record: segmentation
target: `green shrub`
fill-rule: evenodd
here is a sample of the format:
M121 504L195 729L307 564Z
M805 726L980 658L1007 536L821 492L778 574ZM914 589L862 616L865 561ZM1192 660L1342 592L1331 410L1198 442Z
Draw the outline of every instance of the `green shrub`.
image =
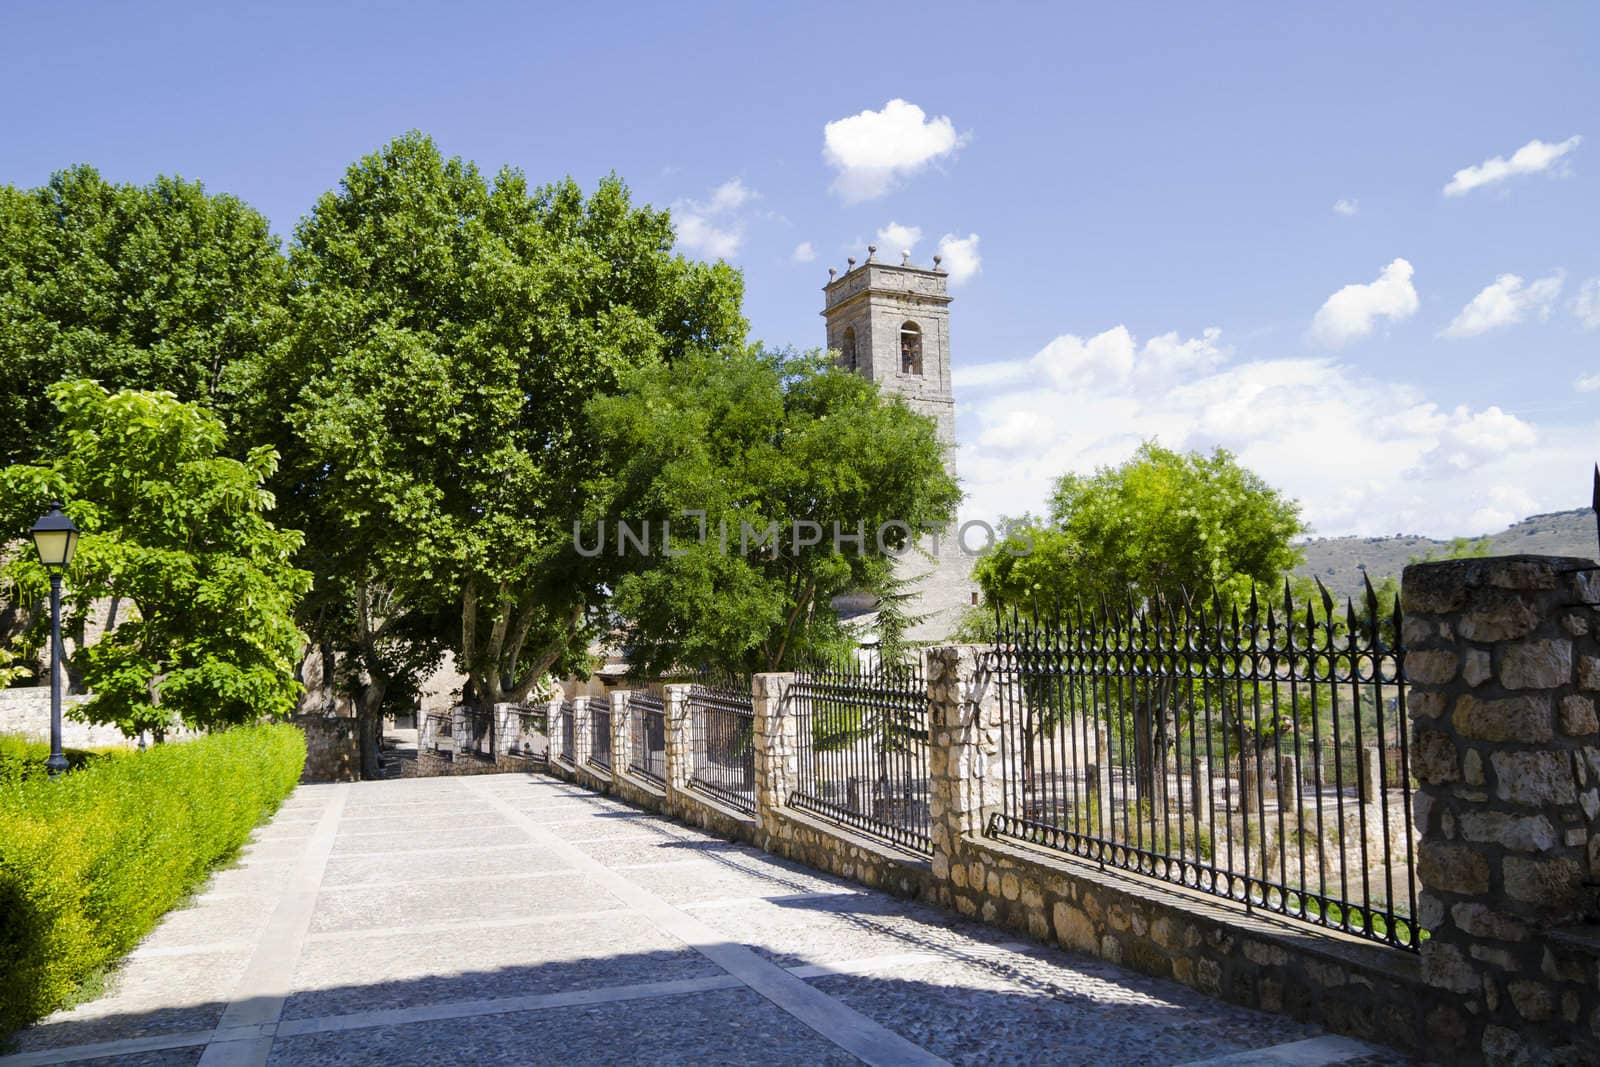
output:
M8 1033L69 1001L78 984L130 950L171 907L196 888L213 866L235 853L255 826L276 809L298 780L305 758L304 735L291 725L240 727L186 742L167 744L121 758L95 760L55 781L37 778L0 782L0 1034Z
M51 749L48 743L13 734L0 734L0 784L48 776L47 760ZM87 749L65 748L63 752L70 770L77 770L94 760L122 755L132 750L117 748L101 748Z

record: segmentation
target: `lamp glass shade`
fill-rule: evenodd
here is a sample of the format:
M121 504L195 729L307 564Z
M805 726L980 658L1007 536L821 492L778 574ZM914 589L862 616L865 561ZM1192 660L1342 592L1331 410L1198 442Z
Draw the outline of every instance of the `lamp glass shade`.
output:
M62 569L69 565L74 555L79 535L79 531L69 518L57 506L35 523L30 532L41 561L47 568Z

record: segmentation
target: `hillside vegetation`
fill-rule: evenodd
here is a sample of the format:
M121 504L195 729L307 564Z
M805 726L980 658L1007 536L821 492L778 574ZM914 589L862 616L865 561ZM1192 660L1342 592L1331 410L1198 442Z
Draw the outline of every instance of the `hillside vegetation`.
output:
M1361 592L1363 568L1375 583L1387 576L1399 577L1406 564L1415 558L1444 555L1451 542L1419 536L1399 535L1373 538L1355 536L1312 539L1297 545L1304 553L1304 562L1294 571L1295 575L1319 578L1337 597L1354 596ZM1487 555L1535 554L1596 558L1597 541L1595 513L1587 508L1530 516L1487 538Z

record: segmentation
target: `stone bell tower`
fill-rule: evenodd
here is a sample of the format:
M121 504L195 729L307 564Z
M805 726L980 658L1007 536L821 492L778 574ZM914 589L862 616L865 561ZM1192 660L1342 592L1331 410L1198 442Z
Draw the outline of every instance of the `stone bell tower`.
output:
M858 265L852 257L843 276L830 270L830 280L824 288L827 346L841 366L877 383L881 391L902 397L911 409L933 420L939 441L947 448L947 471L955 477L955 429L949 334L947 275L936 255L932 269L912 266L907 252L898 265L876 261L876 246L869 246L867 261ZM902 575L915 580L909 613L926 617L907 635L914 640L941 640L953 633L965 609L973 602L977 587L971 577L972 559L964 554L956 540L957 530L954 525L939 536L934 560L915 552L902 557ZM919 542L926 551L935 547L927 536Z

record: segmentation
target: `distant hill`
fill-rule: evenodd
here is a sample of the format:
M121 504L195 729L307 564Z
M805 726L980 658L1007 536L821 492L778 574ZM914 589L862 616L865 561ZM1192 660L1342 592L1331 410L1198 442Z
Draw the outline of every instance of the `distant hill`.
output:
M1306 560L1294 573L1320 579L1336 597L1356 596L1362 589L1362 569L1376 582L1386 576L1398 577L1413 557L1443 554L1450 542L1417 536L1313 538L1300 544ZM1537 554L1595 558L1600 543L1597 538L1595 513L1589 508L1530 516L1489 537L1489 555Z

